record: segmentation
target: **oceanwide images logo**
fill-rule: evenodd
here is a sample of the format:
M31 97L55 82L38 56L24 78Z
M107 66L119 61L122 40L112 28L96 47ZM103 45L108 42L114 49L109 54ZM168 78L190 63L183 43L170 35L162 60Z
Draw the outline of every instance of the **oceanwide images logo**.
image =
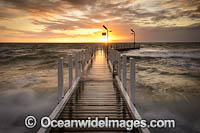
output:
M129 131L133 130L135 128L175 128L175 120L151 120L148 125L146 120L113 120L108 118L110 117L105 117L104 119L100 119L97 117L93 118L89 117L87 119L81 120L52 120L48 117L42 117L42 119L40 121L41 127L46 129L51 127L52 128L114 128L125 129ZM33 128L35 127L37 122L35 117L33 116L27 116L25 120L25 126L29 128Z
M137 127L145 127L145 120L141 121L137 120L112 120L107 117L104 118L106 119L100 119L97 117L94 119L90 118L92 117L88 117L88 119L84 120L52 120L48 117L43 117L41 120L41 126L44 128L50 128L48 127L57 128L122 128L130 131L131 130L136 126ZM142 123L144 124L141 124Z

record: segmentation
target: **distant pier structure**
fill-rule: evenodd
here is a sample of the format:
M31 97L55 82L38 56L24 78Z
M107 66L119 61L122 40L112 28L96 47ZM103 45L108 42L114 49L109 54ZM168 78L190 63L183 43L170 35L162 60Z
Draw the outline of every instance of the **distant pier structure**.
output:
M116 44L112 43L114 44L109 44L109 47L116 50L121 51L129 50L134 49L140 49L140 44L132 43L114 43Z

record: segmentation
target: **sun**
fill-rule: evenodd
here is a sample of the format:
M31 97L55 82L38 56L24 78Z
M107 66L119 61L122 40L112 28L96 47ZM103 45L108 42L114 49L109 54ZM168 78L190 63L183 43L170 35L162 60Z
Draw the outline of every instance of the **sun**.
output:
M99 40L101 42L102 42L106 43L107 41L107 37L105 36L101 36ZM109 42L112 42L111 36L109 36Z
M105 42L103 43L107 42L107 40L106 36L101 36L99 40L101 42Z

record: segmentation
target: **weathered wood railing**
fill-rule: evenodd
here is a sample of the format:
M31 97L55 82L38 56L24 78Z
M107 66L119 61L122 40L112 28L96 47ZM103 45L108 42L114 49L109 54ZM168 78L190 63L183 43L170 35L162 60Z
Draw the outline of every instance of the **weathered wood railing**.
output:
M114 79L115 77L116 84L120 91L127 104L133 118L140 120L142 119L140 115L135 107L135 87L136 82L135 75L135 60L132 58L130 58L130 86L128 91L127 87L127 56L123 55L122 58L120 52L117 51L113 49L109 48L108 49L108 54L107 56L109 65L111 70L113 74ZM147 129L149 128L140 128L140 131L143 133L147 133L151 132Z
M49 118L52 120L57 118L71 97L73 93L77 88L79 82L81 78L83 72L88 69L89 66L96 50L96 47L92 47L92 48L87 49L76 53L74 63L73 62L73 60L72 55L69 55L68 58L69 79L69 85L67 89L67 91L64 95L64 73L63 68L64 70L63 62L63 58L58 59L58 104L51 114L50 114ZM43 133L50 130L50 128L46 129L42 127L41 127L38 132L39 133ZM73 78L73 64L76 64L75 65L75 78Z

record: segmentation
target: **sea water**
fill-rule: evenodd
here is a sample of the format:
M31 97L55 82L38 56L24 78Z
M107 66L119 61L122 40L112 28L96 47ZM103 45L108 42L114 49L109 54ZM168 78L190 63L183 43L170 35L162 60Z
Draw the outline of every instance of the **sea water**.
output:
M136 107L143 118L148 120L155 119L176 119L176 129L149 129L153 132L200 132L200 80L200 43L141 43L141 49L120 52L130 57L136 58L136 86L135 103ZM38 120L43 116L49 116L57 104L57 61L59 57L64 57L64 88L68 87L67 55L72 54L83 49L90 47L93 44L15 44L7 43L9 44L0 44L0 131L9 132L35 132L39 129L39 123L35 129L27 129L24 124L24 120L27 115L32 115L36 116Z

